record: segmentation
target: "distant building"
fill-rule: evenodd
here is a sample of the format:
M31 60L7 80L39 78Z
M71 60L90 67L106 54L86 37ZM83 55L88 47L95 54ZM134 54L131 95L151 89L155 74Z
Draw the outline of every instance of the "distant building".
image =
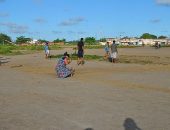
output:
M130 38L123 38L119 39L113 38L106 38L106 42L109 42L110 44L114 41L112 40L115 40L117 44L122 45L128 46L129 45L140 45L138 46L145 45L151 45L149 46L155 45L156 41L157 42L162 45L170 45L170 39L144 39ZM102 44L104 44L103 42Z
M116 41L118 40L115 38L106 38L106 42L109 42L109 44L113 44L111 43L115 40Z
M34 39L30 41L27 43L33 44L37 44L38 42L38 40Z

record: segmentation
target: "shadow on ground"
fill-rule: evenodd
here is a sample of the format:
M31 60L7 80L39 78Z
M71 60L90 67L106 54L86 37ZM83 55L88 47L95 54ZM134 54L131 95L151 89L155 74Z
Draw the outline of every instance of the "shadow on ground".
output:
M138 127L135 121L131 118L126 118L123 125L124 126L124 130L142 130L142 129Z

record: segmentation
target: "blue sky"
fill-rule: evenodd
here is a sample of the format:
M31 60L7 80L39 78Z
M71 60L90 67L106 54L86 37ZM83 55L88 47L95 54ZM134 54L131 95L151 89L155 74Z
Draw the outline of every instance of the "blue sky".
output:
M82 37L94 37L97 39L105 37L141 36L144 33L151 33L157 35L157 36L162 35L170 36L170 0L0 0L0 32L9 35L15 41L16 37L23 36L29 37L35 39L41 39L52 40L65 38L67 40L76 40Z

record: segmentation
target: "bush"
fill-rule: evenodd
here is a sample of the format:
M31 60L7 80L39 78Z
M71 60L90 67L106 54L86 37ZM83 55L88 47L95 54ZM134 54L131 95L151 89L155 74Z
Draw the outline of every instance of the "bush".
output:
M12 53L12 47L10 46L6 46L0 45L0 54L7 54Z

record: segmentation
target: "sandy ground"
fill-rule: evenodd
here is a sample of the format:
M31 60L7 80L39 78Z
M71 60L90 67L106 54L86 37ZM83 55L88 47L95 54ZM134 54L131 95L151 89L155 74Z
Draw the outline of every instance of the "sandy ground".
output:
M158 50L147 47L142 48L124 49L119 49L119 55L130 56L140 56L157 56L161 57L161 62L165 62L167 64L129 64L119 63L113 64L103 61L86 61L85 65L81 66L77 66L75 60L70 64L76 69L76 73L73 77L65 79L60 79L56 78L54 68L56 63L56 59L48 60L44 58L44 53L42 52L34 54L11 56L1 56L10 62L0 65L0 130L170 130L170 52L170 48L162 48ZM102 49L86 50L85 54L92 54L103 55L104 53ZM61 54L65 51L73 53L72 49L68 48L64 50L52 51L51 54Z

